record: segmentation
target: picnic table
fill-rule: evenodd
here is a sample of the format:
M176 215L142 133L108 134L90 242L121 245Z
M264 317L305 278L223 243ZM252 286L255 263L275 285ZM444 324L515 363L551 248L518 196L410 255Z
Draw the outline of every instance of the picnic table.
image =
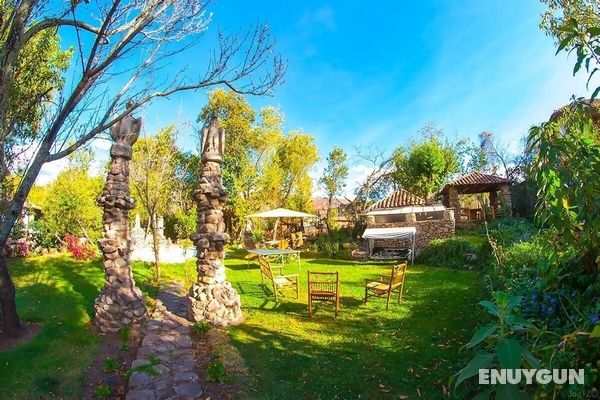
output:
M286 258L294 258L298 261L298 266L301 267L300 258L300 251L292 249L249 249L248 252L252 254L269 259L274 259L280 261L283 266Z

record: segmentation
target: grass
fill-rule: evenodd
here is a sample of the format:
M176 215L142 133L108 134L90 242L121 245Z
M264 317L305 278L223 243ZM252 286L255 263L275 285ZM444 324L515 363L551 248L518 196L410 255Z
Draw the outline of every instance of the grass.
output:
M232 343L242 355L251 374L250 383L242 397L267 399L306 398L397 398L402 395L414 398L420 393L423 399L440 399L449 376L463 366L466 356L459 354L458 348L469 339L480 316L475 304L483 297L476 272L417 266L409 269L404 303L398 307L394 302L386 312L384 301L374 299L363 305L364 279L389 274L389 265L359 265L351 261L312 259L303 260L301 268L293 263L285 266L285 273L300 273L301 295L299 300L287 298L276 304L261 286L258 266L244 262L239 253L232 253L226 262L229 279L240 294L247 319L244 324L229 330ZM12 261L10 267L17 286L19 312L24 320L41 322L44 327L41 333L28 343L0 354L0 398L28 399L33 398L77 398L88 366L96 355L101 338L90 327L94 301L103 283L103 273L99 261L79 262L65 256L48 256ZM331 307L324 305L317 308L314 319L308 317L306 307L306 269L340 271L342 286L341 314L334 320ZM161 265L163 280L182 280L189 286L195 278L195 267L192 261L185 264ZM147 294L153 296L157 290L152 284L153 273L145 263L134 263L134 274L137 284Z
M394 302L386 312L384 300L374 299L363 305L364 279L390 274L389 266L378 264L360 264L350 261L328 260L304 260L300 269L293 263L285 267L285 274L296 273L300 275L301 299L288 298L276 304L260 285L260 276L256 266L247 267L246 263L236 258L228 261L228 276L241 295L247 318L245 323L230 330L233 343L241 353L253 375L247 397L259 397L265 399L397 398L403 396L431 399L443 398L443 384L447 387L449 376L464 366L465 356L459 354L459 347L469 340L480 316L475 304L484 296L477 282L477 273L424 266L409 267L404 300L400 307ZM337 319L333 318L332 308L328 305L321 306L312 319L308 317L306 305L307 269L318 271L339 271L342 291L341 312Z

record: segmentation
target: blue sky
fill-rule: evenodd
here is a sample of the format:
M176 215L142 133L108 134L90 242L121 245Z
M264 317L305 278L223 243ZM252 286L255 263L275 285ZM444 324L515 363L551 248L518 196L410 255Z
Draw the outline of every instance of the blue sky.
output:
M398 1L371 2L359 1L307 1L301 2L259 1L249 2L220 0L212 4L213 19L204 43L188 54L193 66L205 67L205 51L217 27L231 31L243 30L253 23L268 22L277 38L279 50L288 61L287 81L270 97L249 99L254 106L277 105L286 115L286 130L299 129L314 135L322 157L336 144L353 153L353 146L372 144L389 151L416 138L416 131L430 121L453 136L476 138L481 131L490 130L514 148L530 126L547 118L553 110L567 102L571 94L586 95L584 76L572 77L573 60L562 54L556 56L553 41L537 28L544 5L532 0L422 1L418 2ZM151 134L161 127L174 123L180 124L180 144L186 148L196 148L197 140L186 122L194 123L200 109L206 102L206 93L196 92L160 100L144 111L146 133ZM359 178L366 168L357 161L353 167L349 185ZM322 161L312 174L319 176L323 165ZM106 146L99 143L97 153L106 152Z

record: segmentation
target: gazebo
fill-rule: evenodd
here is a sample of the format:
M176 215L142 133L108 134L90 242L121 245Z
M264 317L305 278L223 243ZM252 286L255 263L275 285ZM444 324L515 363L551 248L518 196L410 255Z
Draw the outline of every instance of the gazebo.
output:
M495 175L491 175L478 172L472 172L450 182L444 186L440 193L443 197L443 203L446 207L455 209L457 214L461 220L479 220L488 217L495 218L499 216L512 216L512 204L510 190L511 181ZM467 208L461 206L460 195L477 194L480 193L488 193L491 215L485 214L481 208Z
M270 218L276 219L276 223L273 232L273 240L277 239L276 238L277 228L279 220L283 218L290 219L319 218L315 215L298 211L282 208L274 209L249 215L247 217L248 219L255 218L259 218L263 219Z

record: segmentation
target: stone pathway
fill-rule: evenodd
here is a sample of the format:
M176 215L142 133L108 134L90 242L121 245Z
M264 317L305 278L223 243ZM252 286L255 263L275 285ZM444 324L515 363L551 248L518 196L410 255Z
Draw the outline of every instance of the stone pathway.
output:
M198 376L194 373L195 361L189 329L191 324L186 318L187 307L181 282L171 282L159 292L154 313L146 325L142 342L137 354L137 358L131 365L133 372L129 381L129 391L125 400L199 399L203 392Z

